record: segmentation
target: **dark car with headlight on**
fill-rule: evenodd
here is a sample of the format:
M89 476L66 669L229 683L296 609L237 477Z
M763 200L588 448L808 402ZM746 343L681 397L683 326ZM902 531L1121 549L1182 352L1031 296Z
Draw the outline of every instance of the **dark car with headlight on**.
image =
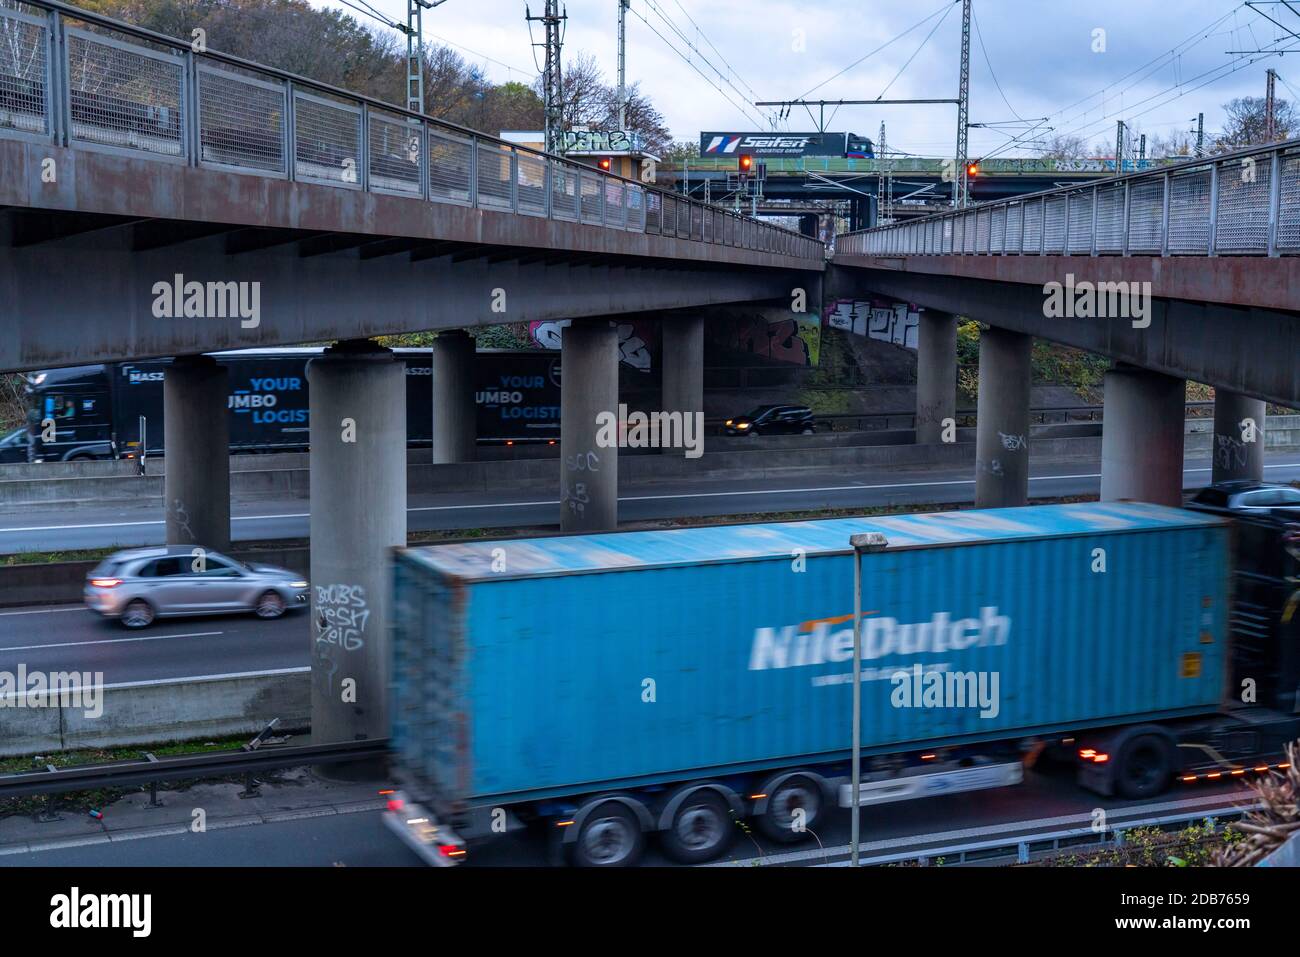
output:
M167 546L124 550L109 556L87 575L83 598L88 608L106 618L119 620L127 628L144 628L158 618L228 613L253 613L264 619L276 619L292 608L306 607L309 601L308 582L292 571L271 566L246 564L214 551L192 546Z
M743 435L754 436L766 434L812 434L815 430L815 424L810 407L796 405L765 405L757 408L747 414L727 419L723 424L723 432L728 435Z
M1283 518L1293 521L1300 521L1300 489L1292 486L1247 480L1229 480L1208 486L1198 491L1186 505L1190 509L1221 514L1239 514L1244 513Z

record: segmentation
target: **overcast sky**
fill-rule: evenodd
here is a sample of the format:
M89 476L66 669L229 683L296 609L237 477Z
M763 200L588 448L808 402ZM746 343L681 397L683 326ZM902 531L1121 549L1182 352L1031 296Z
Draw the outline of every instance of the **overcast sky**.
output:
M1189 130L1198 111L1206 114L1207 136L1221 129L1222 103L1236 96L1264 94L1266 68L1273 66L1289 86L1300 89L1300 66L1290 75L1296 57L1232 56L1229 51L1300 47L1300 41L1237 0L976 0L971 59L971 123L1046 118L1055 132L1081 133L1089 143L1114 142L1116 121L1124 118L1149 135ZM773 114L751 106L754 100L792 99L952 98L957 94L961 0L633 0L628 19L628 72L664 115L676 139L696 139L701 130L752 131ZM447 41L494 79L533 82L537 74L523 0L448 0L423 16L427 42ZM843 107L827 128L877 137L881 121L887 124L890 149L926 156L952 155L956 135L954 105ZM615 77L617 0L567 0L566 60L583 51L596 55L612 83ZM1007 141L1027 126L971 130L971 155L1034 153ZM1300 18L1279 3L1255 5L1300 34ZM393 19L404 20L405 0L372 0L372 5ZM780 125L793 132L816 128L798 107ZM855 65L849 65L887 42L888 46ZM529 0L534 15L541 11L543 0ZM1280 85L1278 96L1293 99L1290 88Z

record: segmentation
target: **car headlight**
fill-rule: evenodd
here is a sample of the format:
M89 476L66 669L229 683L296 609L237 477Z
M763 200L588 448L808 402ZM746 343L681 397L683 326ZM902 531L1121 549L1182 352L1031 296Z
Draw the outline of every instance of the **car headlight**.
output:
M748 429L751 425L748 423L742 423L737 426L737 428L742 429Z
M293 581L289 583L290 587L301 588L305 588L309 586L309 582L305 581Z
M727 419L724 424L727 426L732 426L733 424L733 420L731 419Z

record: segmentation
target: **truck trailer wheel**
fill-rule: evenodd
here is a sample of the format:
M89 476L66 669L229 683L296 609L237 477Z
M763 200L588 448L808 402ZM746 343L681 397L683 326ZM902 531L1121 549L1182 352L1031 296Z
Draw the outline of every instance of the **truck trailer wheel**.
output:
M822 789L818 783L809 777L796 775L781 782L769 793L765 812L757 818L757 827L770 839L783 843L792 843L802 839L819 822L824 804Z
M712 860L725 852L734 837L734 826L727 802L714 790L698 789L687 797L676 811L669 828L661 832L661 840L666 853L679 863L696 864Z
M640 859L644 846L644 837L639 820L633 812L623 804L615 801L607 801L592 809L583 822L578 835L570 849L573 863L582 867L633 867Z
M1137 799L1149 798L1161 793L1167 788L1174 773L1174 755L1169 741L1157 734L1140 734L1125 742L1121 748L1115 772L1115 786L1124 798Z

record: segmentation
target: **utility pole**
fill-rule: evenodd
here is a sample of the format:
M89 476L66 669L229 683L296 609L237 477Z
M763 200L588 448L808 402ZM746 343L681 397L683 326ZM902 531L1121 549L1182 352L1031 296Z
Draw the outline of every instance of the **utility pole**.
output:
M963 0L963 12L959 88L958 99L958 111L956 187L954 191L954 206L965 207L968 203L968 178L967 173L968 159L970 56L971 10L972 0Z
M1196 154L1198 157L1204 155L1204 113L1200 112L1197 117L1196 142Z
M892 163L889 158L889 149L887 144L886 125L882 122L879 130L877 153L878 161L877 200L878 222L883 223L892 222Z
M1144 163L1146 159L1146 134L1142 133L1140 139L1139 151L1138 158L1140 163Z
M526 5L526 21L539 21L543 24L545 57L543 77L543 89L545 128L544 138L546 151L554 153L562 153L564 149L563 134L563 107L561 73L562 27L567 18L567 9L561 14L558 0L545 0L544 15L534 17Z
M442 4L446 0L407 0L407 19L404 31L407 38L407 109L422 114L424 110L422 18L422 9L427 8L431 9Z
M617 102L618 106L618 130L625 130L627 126L626 67L626 12L630 5L630 0L618 0L618 18L617 22L618 48L617 62L618 82Z
M1117 122L1117 133L1115 154L1116 160L1116 174L1123 174L1125 138L1126 127L1124 121L1121 120Z
M1270 68L1266 74L1267 81L1266 86L1265 115L1265 143L1272 143L1276 138L1276 110L1275 87L1277 75L1276 71Z

